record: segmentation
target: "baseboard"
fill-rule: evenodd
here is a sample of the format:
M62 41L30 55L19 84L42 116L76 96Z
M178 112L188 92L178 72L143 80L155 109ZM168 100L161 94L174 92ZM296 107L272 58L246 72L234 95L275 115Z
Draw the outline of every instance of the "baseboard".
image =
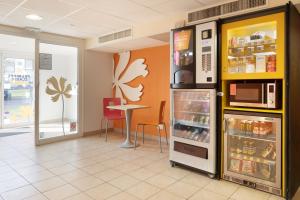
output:
M89 136L96 135L100 135L100 133L105 133L105 129L101 129L103 130L97 130L93 131L85 132L83 134L84 137ZM112 128L108 128L108 132L112 132L115 130Z
M150 140L157 141L159 140L159 136L158 135L154 135L146 132L144 132L144 139L146 140ZM166 143L165 136L164 132L161 137L161 139L162 143ZM118 128L114 128L114 131L118 133L121 133L122 131L122 129ZM138 139L142 139L142 132L138 132ZM131 137L133 138L135 133L134 131L131 131ZM168 141L169 143L169 139L170 139L168 134ZM126 134L125 132L127 131L125 130L124 129L124 134Z

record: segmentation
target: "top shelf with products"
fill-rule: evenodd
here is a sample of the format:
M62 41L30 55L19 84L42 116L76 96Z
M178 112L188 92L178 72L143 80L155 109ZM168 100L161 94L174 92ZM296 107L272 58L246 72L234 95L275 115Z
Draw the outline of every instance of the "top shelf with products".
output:
M284 79L284 15L282 12L277 14L269 15L252 19L229 23L222 25L222 80L248 79Z

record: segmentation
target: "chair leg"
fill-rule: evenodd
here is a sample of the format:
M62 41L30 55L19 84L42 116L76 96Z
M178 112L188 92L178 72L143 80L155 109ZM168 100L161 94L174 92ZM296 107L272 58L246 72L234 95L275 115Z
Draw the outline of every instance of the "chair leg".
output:
M162 152L161 138L160 128L158 125L157 127L159 139L160 149L161 154Z
M106 120L106 139L105 139L107 143L108 128L108 124L109 120Z
M124 133L123 128L124 130L123 122L125 121L121 120L122 128L121 126L122 130L122 136L124 136L124 134L123 131Z
M100 138L101 136L103 126L103 122L104 118L101 119L100 130Z
M166 124L165 123L163 124L164 128L165 134L167 144L168 146L168 135L166 127Z
M142 125L142 135L143 145L144 143L144 125Z
M135 136L134 147L134 151L136 149L137 139L137 135L138 127L139 125L137 123L136 127Z

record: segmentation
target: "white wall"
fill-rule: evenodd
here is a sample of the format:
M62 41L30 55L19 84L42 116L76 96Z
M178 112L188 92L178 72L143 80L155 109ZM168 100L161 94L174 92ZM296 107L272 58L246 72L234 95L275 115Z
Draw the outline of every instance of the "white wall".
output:
M89 50L85 50L84 75L84 114L83 118L84 122L84 132L88 132L95 131L100 129L100 122L103 113L102 100L105 97L112 97L112 74L113 58L113 54L109 53L105 53Z

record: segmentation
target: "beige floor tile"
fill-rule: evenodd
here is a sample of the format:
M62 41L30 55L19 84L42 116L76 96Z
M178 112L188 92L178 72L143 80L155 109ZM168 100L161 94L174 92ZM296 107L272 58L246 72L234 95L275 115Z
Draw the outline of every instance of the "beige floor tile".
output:
M176 195L184 198L188 198L194 194L199 190L199 188L193 185L179 181L175 183L166 188L167 191L172 193Z
M132 186L138 183L140 181L128 175L123 175L116 178L108 182L122 190L124 190L131 187Z
M137 165L141 167L147 166L148 165L153 162L153 161L147 158L147 155L144 156L146 157L142 157L131 161L131 164Z
M86 167L81 168L81 169L89 174L95 174L99 172L103 171L107 169L107 167L100 163L95 164L91 165L90 165Z
M42 194L38 194L30 197L28 197L23 200L49 200Z
M98 178L99 178L104 181L109 181L116 178L121 176L124 175L123 173L112 169L107 169L107 170L100 172L96 174L93 175Z
M134 171L140 168L140 166L129 163L123 163L114 168L115 170L125 173L129 173Z
M112 196L117 194L117 193L121 192L121 190L107 183L105 183L103 184L98 186L87 191L86 192L89 196L96 200L99 200L106 199Z
M241 186L240 186L236 192L231 196L232 199L237 200L254 200L252 199L259 200L268 200L268 199L270 196L270 194L256 190L248 188Z
M167 191L162 190L164 191L161 191L150 198L148 199L151 200L184 200L184 198L176 196L176 195L171 193Z
M39 190L41 192L45 192L56 188L66 184L66 183L67 182L62 179L58 177L54 177L41 181L34 183L33 186Z
M105 182L103 182L103 181L97 178L96 178L89 176L90 177L85 177L80 179L76 179L71 182L71 184L77 188L78 189L82 191L85 191L89 189L99 185Z
M33 165L31 166L15 170L19 173L19 174L24 175L37 172L42 171L46 170L45 169L45 168L39 165Z
M54 159L56 160L53 160L39 164L43 167L49 169L58 167L62 166L66 164L66 162L59 159Z
M146 179L146 183L147 182L151 184L160 188L164 188L172 184L177 180L173 178L171 178L171 177L160 174L158 175L153 176L148 179Z
M25 186L29 184L24 178L20 177L15 177L17 178L8 179L10 180L1 181L0 184L0 194L7 191L15 189L21 187Z
M189 170L176 167L171 167L173 168L170 168L162 172L162 174L176 179L178 180L181 179L186 176L190 174L190 171Z
M39 194L39 193L35 188L30 185L28 185L11 191L6 192L0 195L6 200L19 200L35 195Z
M107 160L103 162L101 162L105 167L109 168L113 168L122 164L123 163L125 162L118 159L109 159L111 160Z
M190 173L190 174L186 176L182 179L180 180L183 182L191 184L198 187L198 188L202 188L207 185L213 180L209 178L204 174L192 173Z
M115 195L107 199L110 200L140 200L134 196L129 194L125 192L121 192L121 193Z
M65 164L67 165L64 165L57 167L49 169L49 171L50 171L55 174L58 175L60 175L65 174L77 169L78 168L76 168L73 166L69 164Z
M80 191L74 187L68 184L63 186L62 186L52 190L45 192L44 194L48 199L53 200L59 200L64 199L68 197L73 196L76 194L80 193Z
M144 182L140 182L140 183L128 189L126 192L130 193L132 195L136 196L138 198L142 199L146 199L155 194L159 192L160 190L159 188L152 185Z
M68 173L61 175L60 176L60 177L68 182L72 182L73 180L83 178L89 176L90 176L90 175L83 171L78 169L77 169L75 170L74 170Z
M79 160L72 162L71 161L71 165L76 166L74 167L80 168L87 167L87 166L95 164L97 161L87 158Z
M86 194L82 193L66 198L65 200L91 200L93 199Z
M203 189L199 191L190 198L188 199L191 200L201 200L199 199L204 200L226 200L229 198L224 196L223 196L207 190Z
M144 180L149 178L157 174L153 172L144 168L140 168L140 169L135 170L129 173L128 174L133 177L140 180Z
M47 170L42 170L44 171L39 171L31 173L24 175L23 176L26 180L32 183L33 183L47 179L48 179L55 176L54 174Z
M271 195L269 198L269 200L285 200L283 199L285 198L281 197L275 195ZM298 199L293 199L296 200Z
M208 185L204 187L204 189L224 196L229 197L238 189L239 185L226 181L220 180L212 180Z

